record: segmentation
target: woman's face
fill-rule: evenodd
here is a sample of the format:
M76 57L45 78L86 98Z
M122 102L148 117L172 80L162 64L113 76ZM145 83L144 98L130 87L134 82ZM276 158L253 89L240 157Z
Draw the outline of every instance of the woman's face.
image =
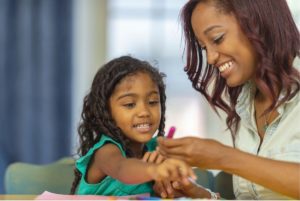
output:
M228 86L233 87L241 85L254 77L257 61L256 53L252 45L242 30L233 14L226 14L221 12L211 3L199 3L193 11L191 19L192 27L196 37L201 47L206 50L207 62L218 69L222 77L224 77Z

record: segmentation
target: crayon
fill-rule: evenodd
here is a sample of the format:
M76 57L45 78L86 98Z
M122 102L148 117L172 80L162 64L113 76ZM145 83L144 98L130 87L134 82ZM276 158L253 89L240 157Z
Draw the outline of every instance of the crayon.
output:
M169 139L173 138L174 134L176 130L176 129L173 125L172 128L171 126L167 135L168 140Z

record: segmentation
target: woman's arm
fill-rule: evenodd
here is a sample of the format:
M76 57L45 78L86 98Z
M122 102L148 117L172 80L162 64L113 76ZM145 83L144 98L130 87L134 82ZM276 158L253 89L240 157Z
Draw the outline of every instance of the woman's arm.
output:
M240 176L253 182L280 193L294 198L300 199L300 164L298 163L287 162L269 159L249 154L229 147L223 152L225 158L219 163L220 168L227 172Z
M166 157L176 158L185 161L191 165L207 169L217 169L225 171L229 173L237 175L277 192L281 193L294 198L300 198L300 164L288 162L278 161L260 157L243 152L222 144L214 140L196 138L194 137L185 137L187 138L173 139L166 139L158 138L160 153Z

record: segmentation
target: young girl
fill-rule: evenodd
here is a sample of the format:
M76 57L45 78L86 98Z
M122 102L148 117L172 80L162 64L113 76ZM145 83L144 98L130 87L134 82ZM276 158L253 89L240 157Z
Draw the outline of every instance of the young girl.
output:
M195 178L193 171L186 163L176 159L169 159L165 160L159 164L148 162L142 156L147 152L154 151L156 146L156 138L152 138L158 129L158 136L164 136L165 106L166 96L163 80L164 74L160 73L147 62L138 60L128 56L124 56L113 60L104 65L97 73L95 77L89 94L85 97L82 114L82 121L78 129L80 140L80 147L78 151L81 157L76 162L75 179L70 193L85 194L112 195L119 196L147 193L153 194L152 185L151 181L174 180L186 181L188 176Z

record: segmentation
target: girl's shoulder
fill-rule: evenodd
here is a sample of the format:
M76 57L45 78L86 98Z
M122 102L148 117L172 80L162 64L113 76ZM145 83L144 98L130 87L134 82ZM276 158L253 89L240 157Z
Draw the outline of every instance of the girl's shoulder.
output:
M86 167L88 166L90 160L96 151L105 145L105 144L110 143L116 145L120 150L123 156L126 156L126 154L121 145L121 144L109 137L109 136L102 134L102 135L98 142L83 156L79 158L76 162L76 166L81 173L83 173L86 171Z

